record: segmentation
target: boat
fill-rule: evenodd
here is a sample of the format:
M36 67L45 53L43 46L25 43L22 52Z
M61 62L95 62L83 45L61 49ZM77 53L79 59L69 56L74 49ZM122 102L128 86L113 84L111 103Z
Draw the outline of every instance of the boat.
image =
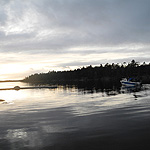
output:
M127 78L123 78L120 82L121 82L122 86L131 87L136 87L141 85L141 82L133 81L131 80L134 78L129 78L127 81Z

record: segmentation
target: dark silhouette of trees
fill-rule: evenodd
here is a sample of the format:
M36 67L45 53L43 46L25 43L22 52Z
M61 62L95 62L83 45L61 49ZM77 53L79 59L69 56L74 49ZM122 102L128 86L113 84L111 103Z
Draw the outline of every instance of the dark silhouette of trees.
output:
M59 83L66 82L68 83L81 81L83 82L92 81L96 81L100 82L101 81L119 82L121 79L122 78L127 77L125 78L133 77L137 79L142 81L144 83L150 83L150 64L146 64L144 61L144 63L140 65L139 63L134 60L133 60L129 63L124 62L121 64L116 64L114 63L110 64L106 63L105 65L100 64L100 66L92 67L91 65L86 67L79 68L74 70L66 71L50 71L47 73L38 73L31 75L23 80L25 82L31 82L31 83L35 82L54 83Z

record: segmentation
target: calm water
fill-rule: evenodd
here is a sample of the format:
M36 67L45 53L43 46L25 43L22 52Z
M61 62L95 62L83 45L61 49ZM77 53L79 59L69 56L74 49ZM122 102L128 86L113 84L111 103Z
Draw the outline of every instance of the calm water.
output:
M69 88L61 86L55 89L28 89L16 91L14 90L0 90L0 99L4 99L5 101L0 102L0 150L81 150L121 150L129 150L134 148L143 150L150 147L149 140L150 142L150 85L145 85L140 91L131 91L126 89L114 90L110 89L86 90L73 87ZM0 83L0 88L6 88L18 85L22 87L30 86L24 83L14 82L10 83Z

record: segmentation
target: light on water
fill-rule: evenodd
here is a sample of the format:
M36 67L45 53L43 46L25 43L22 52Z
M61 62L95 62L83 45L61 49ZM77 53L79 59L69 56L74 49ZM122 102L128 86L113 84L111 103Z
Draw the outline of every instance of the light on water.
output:
M0 90L0 99L6 100L1 102L0 103L0 129L1 133L0 138L0 147L5 150L26 149L52 149L61 150L59 149L67 150L89 147L86 149L100 149L100 147L105 147L109 149L112 145L112 143L116 144L120 143L120 148L125 146L124 142L129 142L129 136L133 143L133 148L137 142L143 138L145 138L143 144L147 144L147 136L145 135L149 129L150 121L149 117L150 104L149 100L150 96L149 85L145 85L145 87L137 91L129 91L126 89L104 89L92 90L79 89L76 87L71 87L59 86L55 89L26 89L15 91L17 90ZM25 83L14 82L8 83L0 83L1 88L11 88L17 85L21 87L32 86ZM132 131L136 131L135 134L130 135Z

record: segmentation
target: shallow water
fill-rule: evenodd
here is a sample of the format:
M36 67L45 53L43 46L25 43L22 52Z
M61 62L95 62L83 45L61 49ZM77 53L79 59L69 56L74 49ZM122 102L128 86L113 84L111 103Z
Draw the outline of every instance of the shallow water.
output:
M94 150L102 149L100 150L115 149L121 150L125 149L127 150L135 148L144 150L149 147L150 133L150 85L144 85L143 89L137 90L119 89L115 90L109 89L101 89L97 90L91 89L87 90L83 89L79 89L74 86L72 87L59 86L55 89L28 89L16 91L14 90L8 90L0 91L0 99L6 100L0 102L0 149L9 150L41 150L45 149L50 150L75 150L79 149ZM0 83L0 88L10 88L18 85L22 87L31 86L25 83L13 82L9 83Z

